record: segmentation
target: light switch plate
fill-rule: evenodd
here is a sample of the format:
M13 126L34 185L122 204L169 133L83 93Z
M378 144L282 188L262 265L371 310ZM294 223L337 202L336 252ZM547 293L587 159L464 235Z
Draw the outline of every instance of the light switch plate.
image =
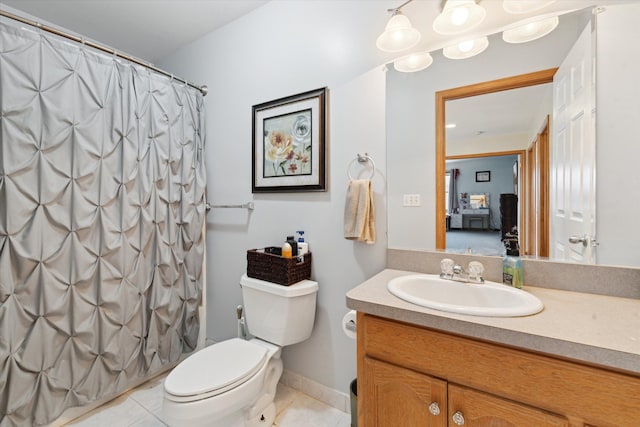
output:
M421 204L420 199L420 195L418 194L407 194L403 195L403 206L406 207L413 207L420 206Z

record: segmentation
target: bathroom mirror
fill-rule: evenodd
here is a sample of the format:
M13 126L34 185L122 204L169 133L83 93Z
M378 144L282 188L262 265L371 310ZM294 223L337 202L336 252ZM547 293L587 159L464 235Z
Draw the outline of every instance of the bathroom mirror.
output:
M550 229L545 226L549 221L549 194L548 183L550 178L548 136L548 118L554 109L551 84L558 69L544 70L436 92L436 171L441 170L446 159L446 169L456 168L455 180L451 187L460 190L486 188L496 201L488 227L483 227L481 234L463 225L461 230L443 226L443 198L446 192L441 179L436 182L436 248L456 252L470 250L483 255L501 255L504 250L501 240L504 231L517 229L523 255L549 256ZM448 128L447 123L455 123L456 127ZM587 122L577 123L587 129ZM572 165L561 165L569 171ZM469 206L467 201L460 206Z
M489 37L490 47L479 56L459 61L448 60L438 52L433 52L434 64L425 70L415 73L400 73L390 69L387 75L387 119L389 202L388 210L389 248L431 250L436 248L436 191L437 179L445 174L436 164L436 119L435 96L440 91L545 70L552 70L560 64L583 29L592 20L592 9L587 9L562 16L559 27L551 34L541 39L520 45L506 45L498 34ZM608 138L607 150L597 149L597 196L603 198L618 191L611 183L611 177L618 174L609 160L603 160L601 156L616 150L626 150L630 148L609 148L613 140ZM609 238L608 230L617 225L606 208L606 212L597 212L599 224L599 242ZM597 258L596 263L640 266L640 260L637 255ZM406 193L421 193L423 200L421 209L407 209L395 202ZM613 95L612 91L597 88L597 105L604 103ZM618 242L618 254L632 251L635 244L626 239L621 248ZM598 42L606 39L601 31L613 31L610 24L606 29L598 28ZM598 45L598 55L608 52L606 48ZM549 199L553 199L556 195L549 193ZM517 181L510 184L516 189ZM617 24L615 33L622 27ZM624 151L619 151L617 156L623 155ZM492 204L499 203L493 197ZM607 82L616 81L610 77ZM600 128L596 133L600 138ZM517 167L513 175L517 175ZM618 210L617 215L623 214Z

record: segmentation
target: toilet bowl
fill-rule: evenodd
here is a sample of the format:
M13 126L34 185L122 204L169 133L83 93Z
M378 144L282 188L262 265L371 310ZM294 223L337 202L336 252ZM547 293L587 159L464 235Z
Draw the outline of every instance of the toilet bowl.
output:
M222 427L259 426L272 425L276 407L272 407L278 381L282 372L282 362L278 346L256 339L250 341L234 338L211 346L197 352L177 366L169 375L165 381L165 391L163 405L163 419L171 426L209 426Z
M194 353L174 368L165 381L162 411L164 422L173 427L189 426L228 427L248 427L271 426L275 418L274 399L277 385L283 369L281 351L282 346L306 340L310 335L314 323L317 283L307 280L287 287L242 276L241 282L248 330L256 337L248 341L237 337L214 344Z

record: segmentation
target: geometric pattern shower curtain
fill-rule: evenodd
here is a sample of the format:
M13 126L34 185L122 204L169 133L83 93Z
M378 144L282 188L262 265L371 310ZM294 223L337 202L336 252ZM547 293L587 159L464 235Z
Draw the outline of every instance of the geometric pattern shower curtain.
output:
M196 347L199 328L198 309L202 296L205 210L204 105L200 92L137 65L36 30L29 30L4 22L0 28L0 426L49 424L66 409L118 393L136 380L152 374Z

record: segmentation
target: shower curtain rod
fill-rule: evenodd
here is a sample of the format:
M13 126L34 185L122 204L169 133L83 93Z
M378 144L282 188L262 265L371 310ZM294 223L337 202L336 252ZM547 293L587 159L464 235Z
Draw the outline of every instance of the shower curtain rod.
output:
M172 78L200 91L204 97L208 92L208 88L206 85L198 86L156 67L154 65L127 54L119 52L114 49L85 39L49 26L8 12L0 9L0 15L54 34L88 46L95 49L111 54L147 68L158 73Z

